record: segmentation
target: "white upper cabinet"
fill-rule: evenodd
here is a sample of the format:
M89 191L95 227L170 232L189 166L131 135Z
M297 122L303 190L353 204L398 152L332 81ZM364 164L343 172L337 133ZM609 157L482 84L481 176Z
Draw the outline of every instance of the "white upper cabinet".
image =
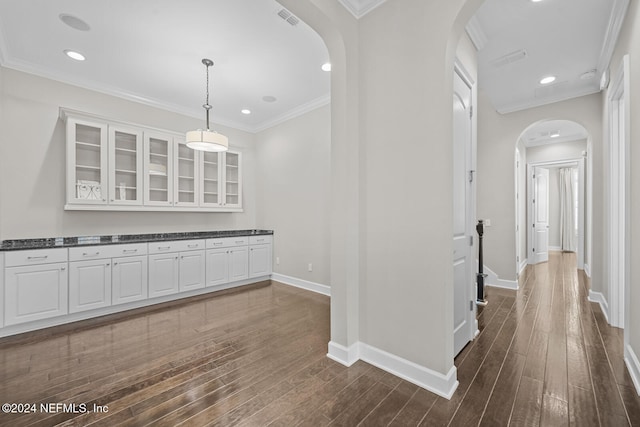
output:
M200 194L200 206L205 207L217 207L221 206L221 196L222 192L221 188L222 172L221 162L222 158L222 154L217 152L202 152L201 155L200 169L201 173L200 185L201 189Z
M106 205L108 196L107 181L108 172L107 165L108 152L107 135L107 124L92 122L74 118L68 118L66 127L67 135L67 204Z
M222 206L230 208L242 208L242 202L241 159L241 153L229 151L222 154L224 162L222 182L223 192Z
M193 207L198 206L200 201L199 192L199 183L198 174L200 167L200 159L199 152L191 149L185 145L184 141L175 139L174 147L175 149L175 157L174 194L175 205L181 207Z
M185 145L182 134L104 119L89 114L61 109L61 117L66 120L67 142L67 202L65 210L172 211L242 212L242 165L240 152L228 151L223 153L194 151Z
M110 125L108 129L109 141L109 184L109 203L115 205L142 205L143 201L143 177L142 132L136 129Z
M173 139L170 135L148 132L144 132L144 164L145 186L145 194L144 201L145 205L168 206L173 205L173 160L174 154Z

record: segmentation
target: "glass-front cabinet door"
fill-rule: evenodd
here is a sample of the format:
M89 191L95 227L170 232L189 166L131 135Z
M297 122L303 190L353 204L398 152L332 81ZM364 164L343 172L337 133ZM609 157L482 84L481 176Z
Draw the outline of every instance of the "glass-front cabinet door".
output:
M175 155L176 161L174 185L175 190L174 195L175 206L191 207L197 206L199 202L198 193L198 179L197 175L199 162L199 152L187 147L184 142L176 139L174 144L175 148Z
M158 133L144 132L144 172L145 184L144 201L145 205L166 206L173 206L173 160L174 150L172 138L171 136Z
M114 205L142 205L143 201L143 193L142 188L143 184L142 133L141 131L130 128L109 125L108 133L109 137L109 204Z
M223 175L224 191L224 196L222 205L229 208L242 207L241 157L241 153L228 151L223 153L224 161L224 171Z
M66 125L67 129L67 202L73 204L107 204L108 193L107 182L108 171L107 166L108 149L107 140L107 125L68 117Z
M201 173L200 207L217 207L221 206L221 179L222 171L221 164L222 154L215 152L201 152L201 165L200 169Z

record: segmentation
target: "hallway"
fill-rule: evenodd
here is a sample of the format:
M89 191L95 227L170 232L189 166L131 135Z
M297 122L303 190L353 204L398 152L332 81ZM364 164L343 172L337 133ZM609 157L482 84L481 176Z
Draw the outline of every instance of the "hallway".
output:
M519 292L488 287L489 304L479 310L480 335L463 350L456 360L460 386L449 401L361 361L347 368L325 357L329 333L329 298L273 282L211 296L193 298L186 302L126 315L118 315L0 340L0 400L4 403L75 403L107 407L109 412L0 414L0 426L41 425L121 425L320 426L324 425L465 426L613 426L640 425L640 402L622 361L622 331L608 327L597 305L587 302L585 282L576 275L574 254L551 253L549 262L528 268L526 280Z

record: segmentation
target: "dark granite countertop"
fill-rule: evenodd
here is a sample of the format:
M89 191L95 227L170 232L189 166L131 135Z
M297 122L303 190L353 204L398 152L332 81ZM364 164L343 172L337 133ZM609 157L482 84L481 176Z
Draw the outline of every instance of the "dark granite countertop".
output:
M47 238L7 240L2 241L0 245L0 251L73 247L93 245L101 245L139 243L162 241L200 239L261 235L273 235L273 230L227 230L223 231L186 232L170 233L136 234L124 235L90 236Z

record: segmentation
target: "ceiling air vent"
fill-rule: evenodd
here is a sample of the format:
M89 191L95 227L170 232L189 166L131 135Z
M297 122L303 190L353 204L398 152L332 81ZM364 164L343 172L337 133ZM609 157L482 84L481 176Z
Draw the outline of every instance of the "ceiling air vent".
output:
M279 16L284 20L290 24L290 25L295 26L299 23L299 19L287 10L283 8L278 12L278 16Z
M522 60L526 58L528 54L525 49L520 49L520 50L509 53L501 57L495 59L490 62L495 68L499 68L512 63Z

